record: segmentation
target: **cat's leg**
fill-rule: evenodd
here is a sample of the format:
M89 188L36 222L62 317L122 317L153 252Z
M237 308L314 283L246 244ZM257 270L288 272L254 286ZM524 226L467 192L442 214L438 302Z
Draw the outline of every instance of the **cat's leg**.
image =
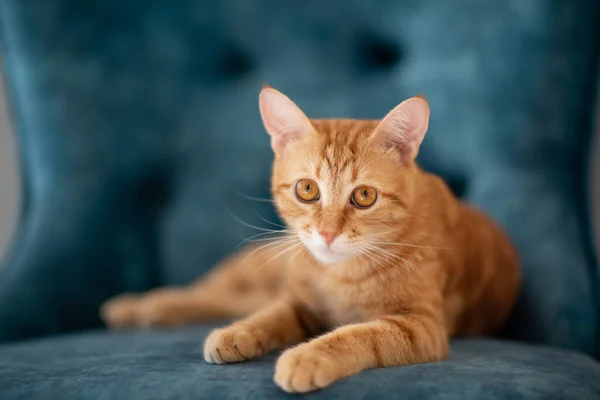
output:
M127 294L113 298L104 304L101 309L101 317L109 327L115 329L131 327L170 327L181 326L213 319L226 318L235 318L250 314L271 300L272 296L268 293L241 294L224 290L219 293L212 291L203 291L193 287L186 288L160 288L141 295Z
M274 381L287 392L300 393L316 390L329 385L337 380L357 373L366 369L436 361L446 358L448 350L448 338L442 320L437 313L421 313L385 316L368 322L341 327L327 334L288 350L283 353L277 362Z
M100 312L102 318L107 325L112 328L141 327L166 327L177 326L221 318L238 318L252 313L275 299L278 295L281 271L281 265L277 263L264 264L270 259L268 255L253 248L248 248L236 254L215 268L209 275L192 285L179 288L161 288L142 294L125 294L109 300L102 305Z
M205 341L204 352L204 357L207 362L221 364L245 361L265 354L270 351L297 344L319 332L318 325L312 316L303 308L288 300L278 300L252 315L225 328L213 331Z

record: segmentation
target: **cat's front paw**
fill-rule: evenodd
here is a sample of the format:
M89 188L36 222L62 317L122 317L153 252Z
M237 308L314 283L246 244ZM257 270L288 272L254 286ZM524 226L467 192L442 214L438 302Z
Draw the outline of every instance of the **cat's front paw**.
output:
M244 328L231 326L223 329L218 329L212 332L205 341L204 350L204 357L207 362L212 363L220 364L242 362L265 354L267 348L266 335L260 330L252 330Z
M340 372L339 365L331 354L321 350L316 346L309 342L288 350L281 355L276 364L274 380L277 385L287 392L292 393L303 393L312 391L323 388L329 385L343 376Z

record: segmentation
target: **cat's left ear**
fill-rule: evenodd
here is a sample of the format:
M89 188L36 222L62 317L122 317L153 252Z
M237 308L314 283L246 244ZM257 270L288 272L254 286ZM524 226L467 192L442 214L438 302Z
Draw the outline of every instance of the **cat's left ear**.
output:
M259 96L259 107L264 126L267 132L271 137L271 145L273 150L276 154L280 154L289 142L313 130L312 124L306 116L287 96L273 88L267 86L262 89Z
M423 97L419 96L405 100L388 113L380 123L375 132L377 142L386 149L396 150L399 154L401 161L406 163L414 160L428 128L430 109L426 100Z

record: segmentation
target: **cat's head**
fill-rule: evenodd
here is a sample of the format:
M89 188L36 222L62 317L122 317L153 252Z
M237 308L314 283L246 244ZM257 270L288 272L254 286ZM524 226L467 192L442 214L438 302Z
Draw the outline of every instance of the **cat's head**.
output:
M399 104L381 120L364 120L334 119L310 120L287 96L268 86L261 91L259 98L261 116L266 130L269 134L275 156L272 180L272 193L278 212L316 259L327 264L339 263L352 258L377 253L375 248L397 236L414 203L413 182L416 171L414 160L428 127L429 106L422 97L413 97Z

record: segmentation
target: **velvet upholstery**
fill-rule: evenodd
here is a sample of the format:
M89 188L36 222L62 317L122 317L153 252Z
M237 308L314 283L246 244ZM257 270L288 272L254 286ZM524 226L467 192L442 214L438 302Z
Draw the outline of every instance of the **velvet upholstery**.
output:
M285 3L273 0L174 1L160 0L1 0L0 5L0 44L3 70L12 107L22 169L23 202L19 228L0 266L0 343L101 327L97 310L102 301L118 293L189 282L236 248L238 242L256 232L231 216L256 225L277 219L269 202L251 201L242 195L267 198L271 153L257 110L257 91L266 81L289 95L312 117L379 118L403 99L423 92L432 107L430 129L418 159L424 167L443 176L457 194L487 211L506 229L518 248L524 269L524 288L507 332L508 338L598 355L600 280L589 232L587 172L598 65L600 1L541 0L492 2L386 1L309 0ZM47 338L0 347L0 392L11 396L78 393L88 383L96 385L82 397L98 398L114 389L123 398L136 387L149 396L170 393L206 393L194 382L214 379L207 393L216 393L241 375L249 397L275 396L270 380L271 359L243 366L209 369L192 351L207 329L201 327L195 344L188 329L164 334L92 334ZM454 393L445 398L476 398L488 387L491 399L545 392L542 386L584 394L597 393L598 367L589 359L574 353L487 341L456 342L453 362L373 372L338 385L339 393L411 393L420 398L427 393ZM131 377L139 386L128 387L118 374ZM73 363L56 361L68 353ZM178 377L182 367L190 382Z
M279 399L304 397L284 394L273 382L275 354L247 363L219 366L207 364L203 361L201 344L210 327L204 327L172 331L104 333L98 332L49 338L36 341L0 346L0 398L4 400L98 399L128 400L137 399ZM592 400L600 398L600 364L589 357L577 352L498 341L473 339L453 342L450 359L445 362L371 370L339 382L329 388L305 397L322 399L371 399L394 398L422 400L433 399L455 400L560 399Z

